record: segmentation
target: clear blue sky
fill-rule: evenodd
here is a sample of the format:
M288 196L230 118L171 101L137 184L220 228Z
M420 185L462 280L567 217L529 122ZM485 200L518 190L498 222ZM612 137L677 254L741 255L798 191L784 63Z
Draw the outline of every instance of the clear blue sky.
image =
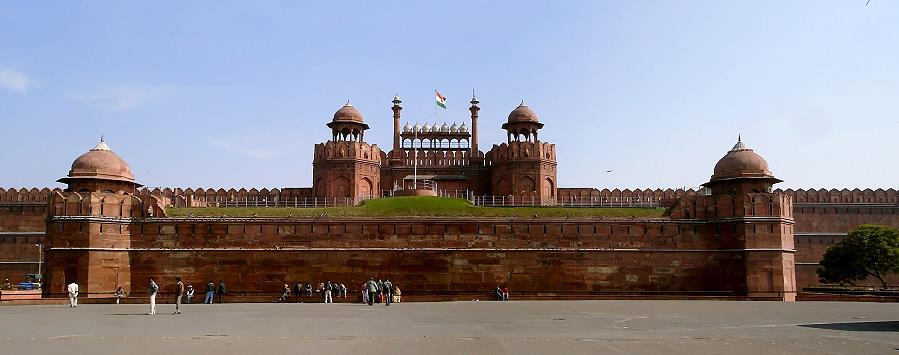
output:
M525 1L359 2L295 1L224 4L220 2L2 2L0 11L0 187L56 186L75 158L96 144L102 132L110 146L129 162L139 181L150 186L213 187L310 187L313 145L331 137L325 124L348 98L362 112L371 128L365 139L388 150L392 144L390 100L397 93L404 99L404 121L433 121L433 89L438 89L449 99L440 121L467 121L471 89L475 87L482 104L480 124L482 151L506 139L499 126L523 98L546 125L540 138L558 145L559 187L690 187L707 181L717 160L735 143L737 135L768 160L782 187L899 187L899 1L831 0L773 1Z

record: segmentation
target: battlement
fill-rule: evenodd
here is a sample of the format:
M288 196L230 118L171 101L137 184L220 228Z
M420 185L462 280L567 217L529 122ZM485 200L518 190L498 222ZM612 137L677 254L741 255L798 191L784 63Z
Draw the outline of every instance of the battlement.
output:
M746 193L733 196L723 195L700 196L698 195L681 197L671 209L671 219L691 219L710 220L725 219L735 217L769 217L792 218L792 198L788 195L777 193Z
M876 189L865 188L864 190L856 188L851 190L846 188L840 189L821 189L787 189L783 190L779 189L775 192L783 193L793 197L795 203L872 203L895 204L899 205L899 194L896 189L890 188L885 190L880 188Z
M32 203L47 202L52 191L61 191L61 189L50 189L45 187L40 189L36 188L27 189L25 188L7 188L9 189L0 188L0 203Z
M327 142L316 144L314 148L314 161L347 159L364 160L374 163L380 163L382 158L382 153L377 144L369 144L364 142L346 141L327 141Z
M86 216L130 218L167 217L161 200L151 195L145 195L137 196L133 195L98 192L81 193L73 192L53 191L48 202L48 216Z
M545 142L512 141L493 146L490 151L486 155L486 159L492 162L511 160L547 160L556 161L556 149L554 144Z
M418 167L469 166L473 164L471 153L467 150L454 150L434 149L420 148L415 152L405 149L400 150L391 154L392 159L401 159L400 165L414 166L416 158ZM478 154L475 158L474 164L479 165L484 165L484 154L481 152L477 152ZM387 161L381 163L386 166Z

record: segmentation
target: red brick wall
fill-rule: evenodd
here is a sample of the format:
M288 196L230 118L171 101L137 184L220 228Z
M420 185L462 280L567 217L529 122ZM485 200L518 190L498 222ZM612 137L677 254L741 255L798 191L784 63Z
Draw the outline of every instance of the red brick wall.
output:
M35 202L10 203L0 202L0 282L7 279L14 283L24 280L26 274L37 273L38 266L37 261L40 257L40 253L36 244L44 244L45 221L47 216L46 204Z
M796 225L796 275L799 288L812 287L820 285L816 271L819 267L818 264L829 246L833 245L841 241L849 230L860 224L875 224L886 225L899 228L899 205L894 206L884 205L877 206L860 204L854 204L826 205L814 203L798 204L794 207L794 218ZM899 275L891 274L887 278L888 283L894 285L899 284ZM879 286L879 280L869 279L859 283Z
M521 295L620 292L704 292L708 294L735 295L745 291L747 252L729 247L736 244L736 227L666 219L582 220L547 219L535 220L479 219L472 220L444 219L297 220L245 219L197 221L166 219L139 223L51 221L54 275L84 272L92 273L86 293L101 293L114 291L112 264L129 262L131 293L143 293L148 276L170 285L175 276L182 276L197 287L209 279L224 279L234 293L279 292L284 282L332 280L347 283L352 289L370 276L390 278L410 296L432 297L441 293L440 299L463 299L481 291L487 293L498 284L507 285ZM131 243L127 256L91 252L86 262L80 248L88 238L93 248ZM758 255L752 263L779 265L779 255ZM53 280L53 292L61 292L64 282ZM73 264L88 263L87 269L72 270ZM124 264L120 264L119 284L126 284L122 272ZM105 269L96 264L106 262Z

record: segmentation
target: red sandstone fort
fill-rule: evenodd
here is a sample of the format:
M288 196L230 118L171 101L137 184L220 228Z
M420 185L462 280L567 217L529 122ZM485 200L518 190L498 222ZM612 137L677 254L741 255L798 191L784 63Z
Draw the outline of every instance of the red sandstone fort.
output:
M794 301L801 289L819 284L814 272L825 249L843 238L848 230L863 222L899 226L899 197L894 189L836 190L773 190L776 179L763 158L739 140L717 163L702 190L630 190L558 187L555 145L538 139L543 126L535 112L523 103L512 110L503 126L508 139L483 153L478 144L478 98L472 97L470 124L420 123L401 125L402 100L393 98L393 148L387 153L364 139L368 127L361 112L348 103L337 111L329 124L331 139L314 147L312 188L254 189L141 188L127 163L103 141L74 161L67 175L59 180L65 189L0 189L0 278L19 279L41 267L44 278L44 296L61 296L67 283L76 280L87 297L109 297L119 285L132 295L141 295L148 277L165 280L180 276L197 285L223 278L234 296L252 300L254 295L279 292L285 281L340 280L354 286L373 276L388 277L403 288L406 300L467 299L483 297L497 284L508 285L520 298L713 297ZM168 217L165 208L218 206L317 207L354 204L362 199L390 196L413 187L443 195L465 198L485 204L572 205L664 206L670 210L664 217L646 218L326 217L310 218Z

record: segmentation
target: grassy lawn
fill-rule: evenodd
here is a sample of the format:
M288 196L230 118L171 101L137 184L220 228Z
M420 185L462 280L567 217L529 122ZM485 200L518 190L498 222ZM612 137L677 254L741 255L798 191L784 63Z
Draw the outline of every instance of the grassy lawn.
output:
M309 208L274 208L252 207L216 208L171 208L165 209L170 217L185 217L191 214L195 216L212 216L249 217L256 215L263 217L316 217L322 214L329 217L350 217L354 216L365 217L392 216L444 216L448 217L461 216L492 217L562 217L570 216L575 217L662 217L665 212L665 208L583 208L561 207L479 207L471 205L467 200L451 198L427 197L394 197L368 200L358 207Z

